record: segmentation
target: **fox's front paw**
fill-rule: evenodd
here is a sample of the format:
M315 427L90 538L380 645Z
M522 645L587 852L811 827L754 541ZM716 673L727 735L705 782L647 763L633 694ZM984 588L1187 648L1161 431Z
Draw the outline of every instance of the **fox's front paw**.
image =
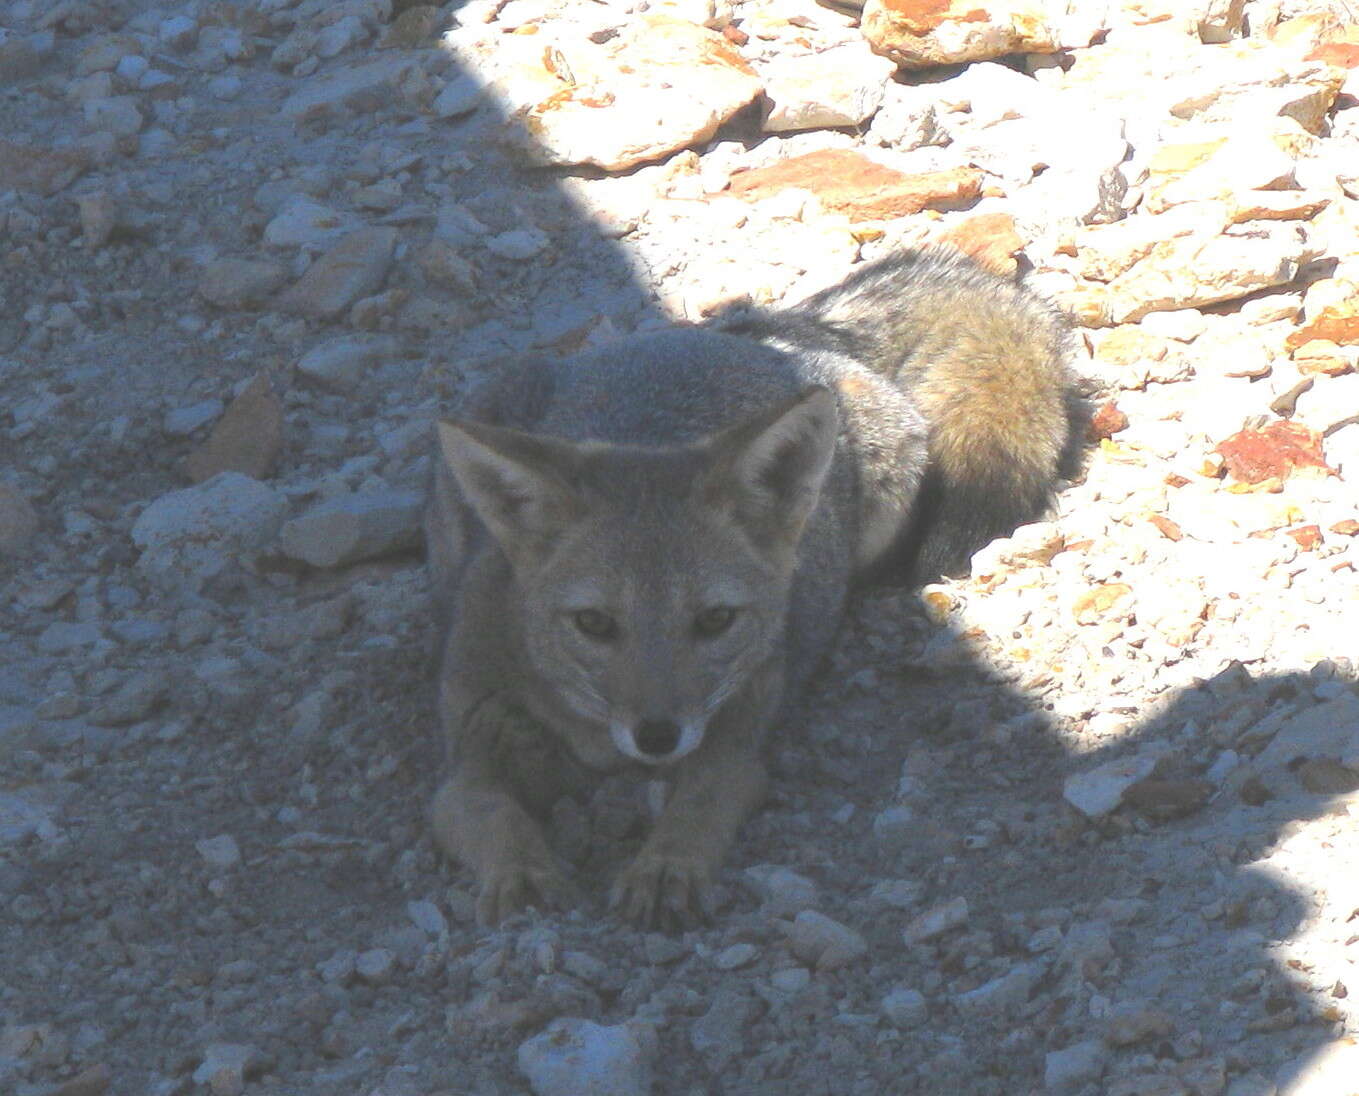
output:
M706 861L701 857L644 850L620 874L611 891L611 906L625 918L641 927L659 927L673 931L711 918L712 888L711 873Z
M505 918L530 906L556 910L568 904L572 888L561 871L552 864L529 861L513 861L491 868L481 880L477 906L477 920L480 925L490 927L498 924Z

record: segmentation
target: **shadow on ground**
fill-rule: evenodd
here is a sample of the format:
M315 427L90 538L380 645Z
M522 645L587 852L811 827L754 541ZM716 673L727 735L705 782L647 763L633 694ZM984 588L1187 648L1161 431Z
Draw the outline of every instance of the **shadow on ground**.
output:
M203 608L253 677L232 693L194 688L124 736L69 722L51 740L75 795L55 845L28 844L0 867L9 908L0 1014L14 1021L55 1014L54 995L86 1006L121 1091L184 1092L207 1044L243 1041L261 1050L259 1092L521 1093L513 1049L556 1014L656 1024L658 1093L1015 1093L1042 1089L1045 1053L1088 1042L1068 1092L1221 1093L1224 1076L1273 1075L1329 1040L1335 1018L1298 986L1288 946L1316 917L1325 870L1296 882L1271 857L1333 809L1329 797L1304 791L1287 768L1249 780L1213 767L1263 719L1318 703L1323 676L1258 674L1193 685L1117 741L1092 744L964 651L947 668L920 668L940 634L905 591L870 592L796 724L770 743L775 777L769 807L748 824L725 873L725 901L713 926L675 939L639 933L608 920L601 896L642 830L634 792L618 785L556 811L558 845L583 884L579 910L559 917L520 916L495 933L471 925L469 877L436 859L423 818L440 766L426 654L431 639L419 562L409 558L335 574L239 575L183 607ZM449 398L502 354L566 346L657 323L660 313L631 256L600 234L548 171L524 170L498 143L507 122L486 105L468 119L429 125L398 105L281 131L280 156L342 169L375 132L396 149L465 156L446 197L498 232L529 221L550 234L552 250L526 264L478 252L477 322L461 331L402 332L406 358L367 379L357 398L315 402L318 420L364 419L394 399ZM779 922L762 909L745 868L781 865L815 885L806 902L865 934L866 957L798 983ZM1156 791L1092 824L1063 802L1065 780L1109 759L1164 747ZM265 652L251 639L263 617L352 596L353 622L344 634ZM253 354L295 359L324 329L242 335L241 354L211 366L248 376ZM902 935L923 911L962 900L967 909L955 928L911 944ZM235 834L245 860L233 873L204 866L193 842L217 833ZM108 375L77 373L69 403L97 421ZM150 313L111 334L105 353L117 362L158 329ZM295 705L335 674L323 723L299 734ZM412 941L407 904L432 899L450 924ZM119 656L128 668L181 676L186 660L174 654ZM922 993L919 1015L884 1020L882 999L900 988ZM353 958L378 947L398 956L388 974L355 977ZM52 363L18 349L6 382L18 385ZM17 673L7 702L37 704L43 678ZM179 486L167 462L130 480L162 492ZM242 224L210 223L226 247L256 247ZM745 115L722 132L725 140L756 140L757 119ZM179 284L150 252L147 284ZM129 466L128 443L109 441L108 468ZM394 277L436 295L410 261ZM403 229L414 247L434 230L427 223ZM19 314L35 286L14 284ZM0 626L21 629L13 601ZM725 965L740 944L755 957Z

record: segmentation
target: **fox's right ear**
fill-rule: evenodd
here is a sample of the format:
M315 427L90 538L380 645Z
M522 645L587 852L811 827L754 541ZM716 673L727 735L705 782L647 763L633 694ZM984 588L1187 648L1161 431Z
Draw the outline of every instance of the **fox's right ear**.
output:
M469 421L443 420L436 425L441 456L467 500L515 564L543 556L558 536L584 514L583 500L570 482L570 470L577 464L578 450L571 443Z
M790 550L796 546L805 522L815 508L834 455L838 431L838 405L832 392L818 385L787 402L730 429L713 439L714 471L709 487L711 500L730 509L758 543Z

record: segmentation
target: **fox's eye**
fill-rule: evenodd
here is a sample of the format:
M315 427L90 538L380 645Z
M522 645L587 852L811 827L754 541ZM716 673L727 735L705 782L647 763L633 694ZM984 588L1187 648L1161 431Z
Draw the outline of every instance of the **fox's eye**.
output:
M572 618L579 631L590 638L602 641L610 640L616 637L618 630L617 622L609 615L596 609L584 609L573 613Z
M729 607L719 606L703 610L695 617L694 624L695 632L702 638L714 638L725 632L732 624L736 616L736 609Z

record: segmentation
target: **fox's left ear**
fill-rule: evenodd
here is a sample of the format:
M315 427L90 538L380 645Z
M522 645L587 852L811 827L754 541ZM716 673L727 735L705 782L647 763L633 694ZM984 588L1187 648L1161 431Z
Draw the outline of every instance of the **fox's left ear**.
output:
M838 430L838 409L835 395L825 387L813 387L793 400L727 430L712 440L713 470L710 480L711 499L716 505L729 507L757 543L769 547L795 547L804 525L815 507L833 458Z

